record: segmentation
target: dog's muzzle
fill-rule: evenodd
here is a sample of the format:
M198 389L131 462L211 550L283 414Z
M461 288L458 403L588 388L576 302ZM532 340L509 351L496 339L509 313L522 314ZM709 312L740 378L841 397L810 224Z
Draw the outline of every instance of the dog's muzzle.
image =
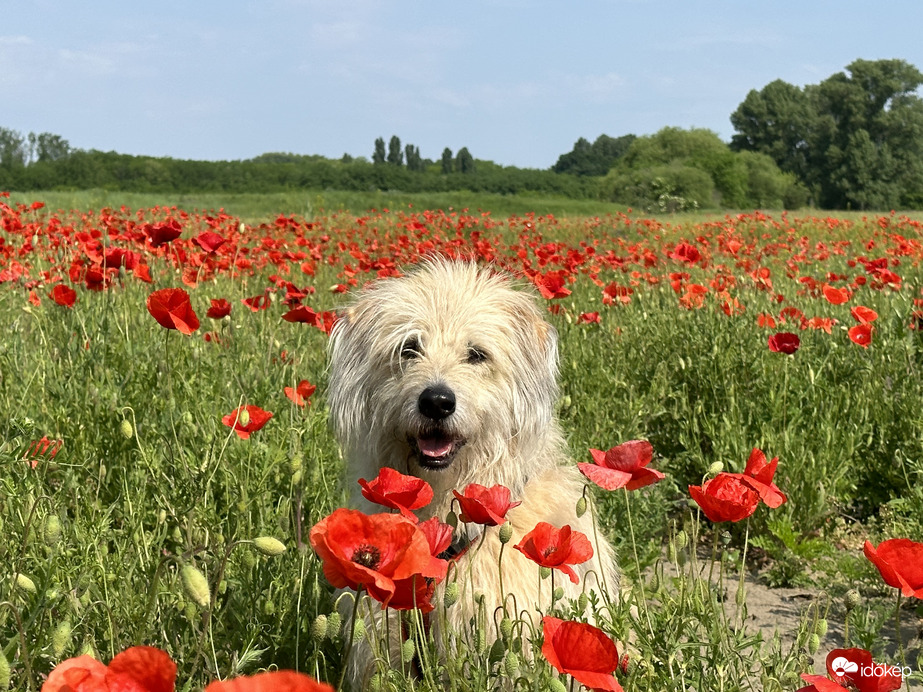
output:
M407 436L421 466L432 469L444 469L451 463L458 450L465 444L465 440L450 433L444 422L456 411L456 398L454 392L443 384L428 387L419 395L417 405L418 411L426 421L422 431L416 436Z

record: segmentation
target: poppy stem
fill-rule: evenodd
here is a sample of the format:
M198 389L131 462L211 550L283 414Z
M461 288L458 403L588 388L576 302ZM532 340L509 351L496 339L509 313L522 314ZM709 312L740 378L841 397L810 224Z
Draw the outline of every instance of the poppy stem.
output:
M741 558L740 575L738 586L738 590L736 598L737 608L738 627L737 632L743 625L744 618L743 615L743 609L745 602L745 586L746 564L746 559L748 547L750 518L748 518L746 523L745 532L745 540Z
M906 658L901 631L900 614L902 591L897 588L897 600L895 614L895 624L897 641L902 667L907 669ZM910 692L910 684L909 680L905 680L907 691Z
M640 606L644 613L652 639L655 637L652 624L647 606L643 577L641 570L631 516L629 494L627 487L623 487L626 507L626 512L634 560L638 578L638 584L640 592Z
M343 662L343 667L339 681L337 685L337 689L343 689L346 673L348 669L349 658L353 645L355 629L355 625L362 593L362 585L357 588L351 617L349 621L349 629L347 645L344 653Z

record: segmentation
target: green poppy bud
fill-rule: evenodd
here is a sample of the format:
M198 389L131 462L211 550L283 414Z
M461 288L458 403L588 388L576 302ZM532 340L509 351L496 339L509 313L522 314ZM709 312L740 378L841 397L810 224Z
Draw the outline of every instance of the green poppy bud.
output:
M508 617L504 617L501 621L499 629L501 634L504 639L508 639L512 636L513 626L512 620Z
M1 648L0 649L0 692L5 692L10 689L11 677L11 672L10 665Z
M507 521L500 527L499 534L499 539L502 544L506 544L511 540L512 534L512 526L511 522Z
M201 571L191 564L186 564L181 570L181 580L184 588L188 596L198 605L202 608L206 608L210 605L211 599L210 589L206 577Z
M552 677L549 682L548 688L549 692L567 692L567 688L563 682L557 677Z
M253 539L252 544L261 554L272 557L279 555L286 551L286 546L276 538L268 536L263 536Z
M364 620L361 618L357 618L354 624L353 632L353 636L354 642L360 642L365 637L366 633L366 628Z
M311 628L311 635L314 640L319 643L323 641L326 637L328 625L328 618L324 613L317 616Z
M32 594L37 593L37 588L33 580L27 576L19 572L16 577L16 586L21 590L27 593Z
M60 520L58 516L54 514L50 514L46 520L43 529L43 535L46 545L53 546L60 540L62 533L62 528Z
M443 598L444 607L448 608L455 604L458 600L459 596L459 587L457 582L454 581L446 585L446 586Z
M544 580L544 579L548 578L551 574L551 568L544 566L540 566L539 569L540 578Z
M578 500L576 504L576 515L578 518L583 516L587 510L588 505L587 500L585 496L581 496Z
M845 607L848 612L852 610L859 605L861 601L861 597L858 591L854 589L849 589L845 595L844 602Z
M406 639L401 646L401 661L406 664L411 662L415 653L415 645L413 639Z
M719 474L723 471L723 463L719 461L715 461L709 466L707 471L707 475L711 477L717 476Z
M52 652L55 659L61 659L71 641L72 627L71 623L65 619L54 629L51 639L52 643Z
M327 620L327 637L330 639L336 639L339 635L341 627L342 621L340 614L335 611L328 615Z
M515 679L518 673L519 665L519 657L514 651L508 651L503 662L504 673L511 679Z
M132 425L130 421L126 419L122 419L119 425L119 430L122 436L127 439L132 439L134 433Z

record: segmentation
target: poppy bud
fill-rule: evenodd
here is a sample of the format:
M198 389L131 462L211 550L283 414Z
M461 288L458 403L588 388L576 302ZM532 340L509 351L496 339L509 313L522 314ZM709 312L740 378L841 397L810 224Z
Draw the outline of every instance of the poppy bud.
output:
M585 611L588 604L588 597L586 592L581 592L578 598L577 603L578 611L582 613Z
M508 651L504 659L503 664L505 674L511 679L515 679L518 672L519 664L519 657L514 651Z
M181 571L181 579L185 590L188 596L198 605L202 608L207 608L211 600L211 596L208 582L205 576L201 571L191 564L186 564Z
M318 643L322 642L326 637L328 622L327 616L324 614L319 614L316 618L313 624L312 623L311 634L312 638Z
M845 595L844 604L847 612L849 612L859 605L861 598L859 592L854 589L849 589Z
M131 422L126 419L122 419L119 425L119 431L123 437L130 440L134 435L133 428Z
M578 518L583 516L587 509L587 501L585 496L581 496L578 500L576 504L576 515Z
M98 656L91 642L84 642L80 650L78 655L83 656L88 656L94 659L98 660Z
M46 545L53 546L60 540L62 533L62 529L60 520L57 515L53 514L46 519L43 532L43 537Z
M553 602L555 602L563 597L564 592L563 587L558 586L553 590L552 598Z
M19 572L16 577L16 586L23 591L32 594L37 593L37 588L33 580L27 576Z
M475 644L475 651L479 654L483 654L485 650L487 645L486 634L482 624L476 633Z
M719 461L715 461L709 466L707 471L707 475L711 477L717 476L719 474L723 471L723 463Z
M286 551L286 546L276 538L268 536L262 536L252 540L252 542L257 551L266 556L272 557L279 555Z
M511 522L507 521L500 527L499 533L499 539L501 544L505 544L509 542L512 536L512 526Z
M264 604L263 610L266 615L273 615L275 612L275 605L271 600L267 600Z
M10 665L1 648L0 649L0 692L5 692L10 689L11 675Z
M721 531L720 538L722 544L726 546L730 544L732 537L729 531Z
M812 633L808 638L807 647L808 652L813 656L817 651L819 647L820 643L820 637L816 633Z
M354 642L360 642L365 637L366 631L365 623L363 619L357 618L355 621L353 629L353 636Z
M327 618L327 637L331 639L336 639L339 635L342 622L340 614L334 610Z
M815 629L815 633L820 637L824 637L828 630L828 621L824 618L820 618L817 622Z
M512 620L508 617L504 617L501 621L500 626L500 633L504 639L508 639L512 636L513 626Z
M567 689L564 683L557 677L552 677L549 682L548 688L549 692L567 692Z
M70 643L72 631L72 626L70 622L65 619L53 631L51 639L52 643L52 652L55 659L60 659Z
M678 531L675 537L675 546L677 551L683 550L686 546L688 542L688 536L685 530L680 529L682 530Z
M551 574L551 567L541 566L540 565L539 570L540 578L544 580Z
M443 598L444 607L448 608L455 604L458 600L459 596L459 587L457 582L454 581L446 585L446 586Z
M446 524L453 528L457 528L458 521L458 517L454 511L450 511L446 519Z
M244 408L238 413L238 425L242 427L248 426L250 419L250 414L248 409Z

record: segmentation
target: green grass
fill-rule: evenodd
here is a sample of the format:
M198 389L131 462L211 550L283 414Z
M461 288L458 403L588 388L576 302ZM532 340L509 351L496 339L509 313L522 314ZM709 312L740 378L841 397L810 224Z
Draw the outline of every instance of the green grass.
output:
M102 293L81 290L73 311L54 305L39 286L40 306L29 305L21 280L0 285L0 412L0 464L0 649L13 668L13 689L38 689L43 674L66 657L90 650L104 661L133 643L166 647L180 667L180 689L198 689L208 680L272 667L295 668L332 682L338 680L344 647L344 631L318 632L317 618L333 612L333 594L305 538L312 524L345 502L341 462L325 418L326 336L315 328L281 321L280 292L266 311L250 312L239 300L263 292L275 265L235 277L220 275L190 291L203 328L190 338L158 327L144 307L152 288L181 285L178 272L155 258L153 287L127 277ZM823 619L843 621L842 594L858 586L867 600L851 617L852 636L879 657L893 657L893 594L856 548L865 539L923 535L923 334L906 329L907 316L923 282L919 263L903 262L901 292L864 290L860 300L881 315L869 350L851 344L842 327L852 323L848 308L798 294L801 284L785 275L780 259L766 254L776 285L774 292L757 291L739 266L728 268L741 282L732 292L746 305L745 317L729 319L711 294L702 309L683 310L668 283L637 287L629 306L603 307L599 288L582 274L552 320L560 335L562 399L559 413L575 459L588 462L588 451L636 438L651 439L668 480L630 496L635 541L630 540L624 494L599 496L601 528L611 537L627 575L622 595L607 601L559 605L562 616L594 613L621 648L631 642L633 666L619 678L625 690L795 690L813 655L823 658L833 643L818 636ZM724 603L702 576L716 533L696 515L685 486L699 482L714 462L740 472L753 446L780 458L777 482L790 498L779 510L760 509L749 522L749 542L770 559L772 583L818 584L826 591L788 641L763 641L744 625L745 603ZM599 250L626 256L625 242L657 244L710 232L700 216L660 230L576 217L530 229L525 219L484 231L499 253L527 240L600 240ZM394 214L374 219L376 233L347 215L318 217L308 239L336 262L318 262L316 277L295 273L284 278L318 289L305 300L315 309L334 309L345 298L326 289L345 280L337 239L367 249L408 231ZM528 638L512 637L498 647L462 647L447 664L454 690L551 685L548 665L530 660ZM776 291L810 315L824 313L841 320L831 335L807 330L794 357L770 352L756 313L777 311ZM16 196L74 209L162 204L217 208L217 196L173 200L94 192ZM797 229L817 241L855 240L854 250L802 269L821 278L827 272L862 273L846 264L876 232L875 224L830 232L822 223L802 222ZM332 195L297 208L297 196L230 199L251 222L361 203ZM220 420L243 402L274 412L270 424L244 442ZM725 580L737 580L745 528L732 525L714 568ZM208 578L210 601L202 608L183 586L179 572L191 564ZM22 458L30 443L43 436L65 441L55 457L41 457L34 469ZM303 378L319 385L311 406L297 409L282 393ZM772 225L748 221L735 225L739 237L785 239ZM218 324L204 317L209 298L230 299L233 315ZM261 536L278 537L288 548L282 555L265 556L248 541ZM398 663L382 689L410 689ZM37 272L62 259L62 251L36 252ZM606 268L598 278L628 285L629 273ZM600 310L601 325L577 324L579 313ZM714 269L693 268L690 281L708 282ZM451 233L434 221L419 237ZM636 579L635 550L649 576ZM445 689L422 680L413 689ZM920 243L919 230L901 231Z

